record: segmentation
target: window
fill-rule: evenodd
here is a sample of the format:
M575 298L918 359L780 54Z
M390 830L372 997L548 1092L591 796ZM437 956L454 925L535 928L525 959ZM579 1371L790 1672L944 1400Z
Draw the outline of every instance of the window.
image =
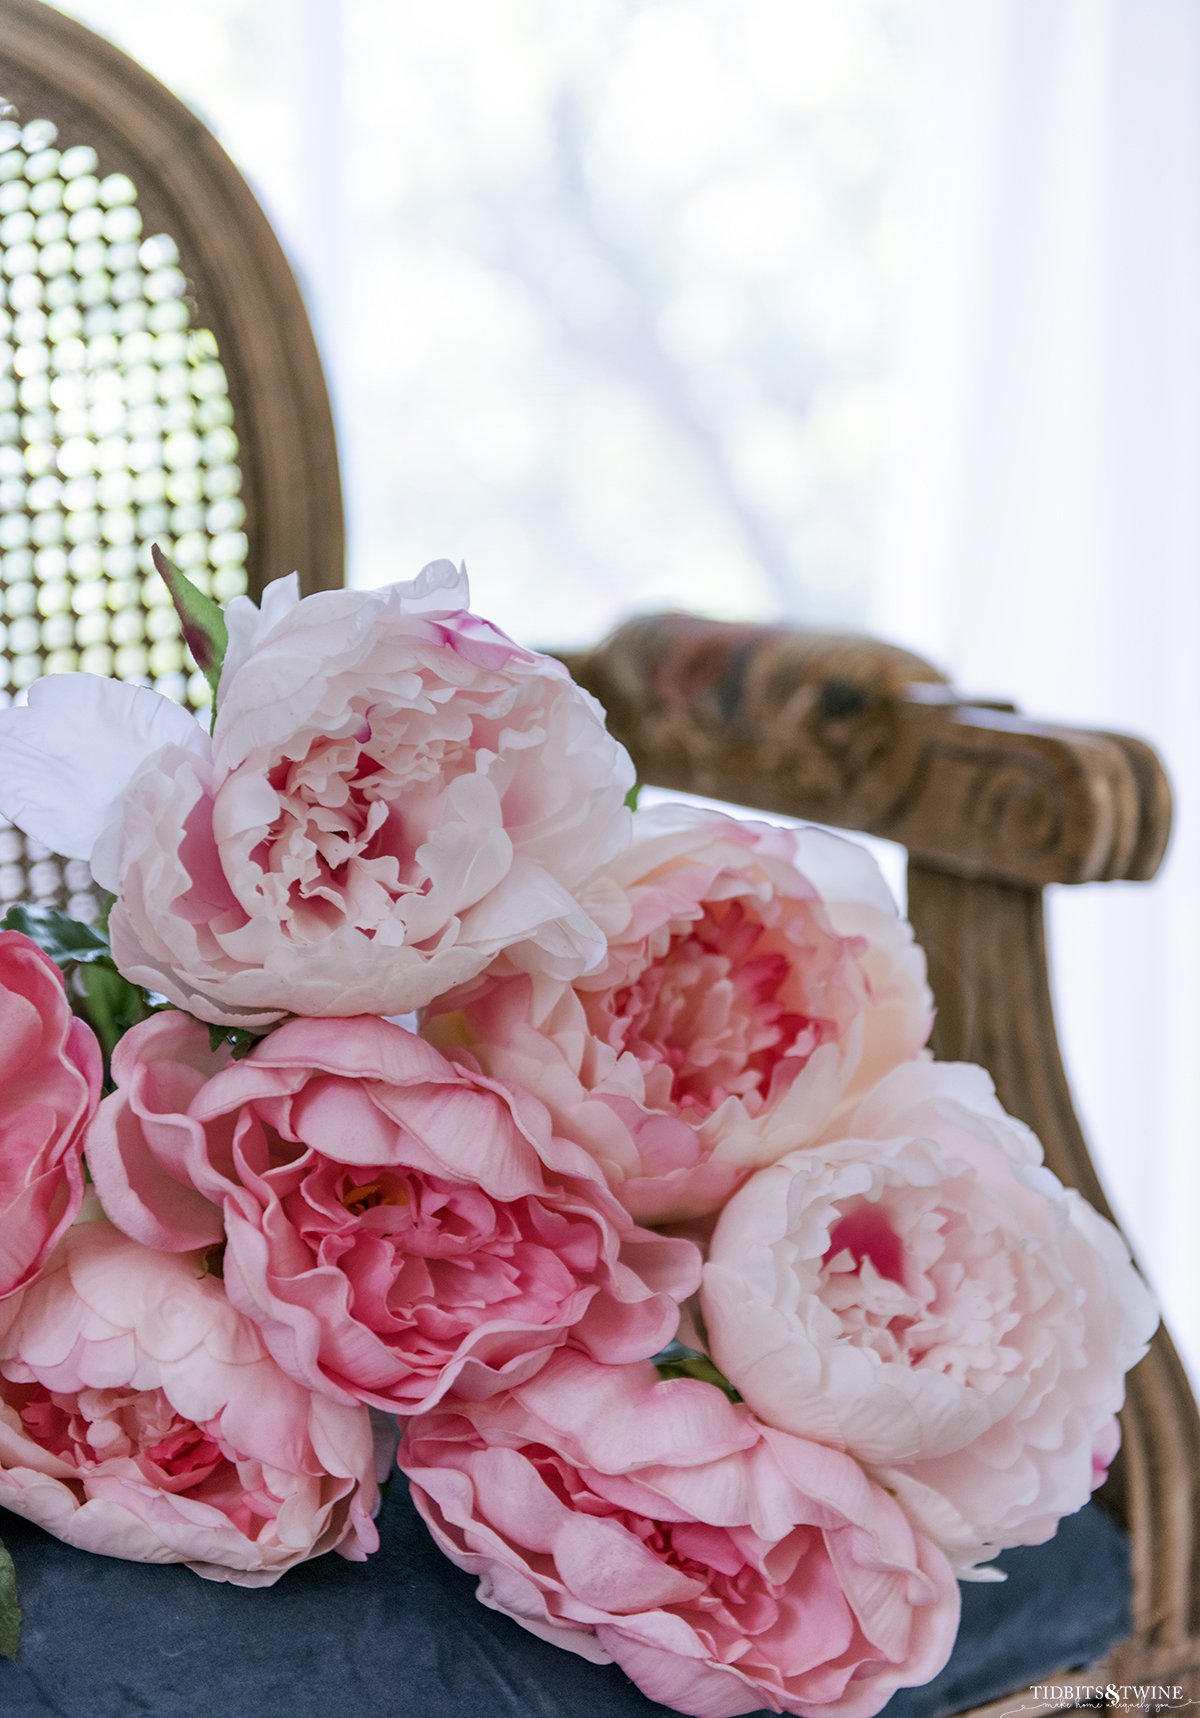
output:
M73 0L66 8L138 58L202 114L258 189L306 284L339 413L354 583L386 583L443 554L468 561L481 608L521 635L566 644L596 636L626 609L701 604L715 613L798 613L817 623L850 623L866 611L883 434L886 315L896 247L891 199L904 49L898 0L579 0L461 1L442 9L383 0L201 0L182 11L151 0Z

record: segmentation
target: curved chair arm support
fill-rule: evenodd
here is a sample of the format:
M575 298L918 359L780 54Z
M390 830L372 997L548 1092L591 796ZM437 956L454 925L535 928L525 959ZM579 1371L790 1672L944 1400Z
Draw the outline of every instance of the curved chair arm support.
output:
M978 1061L992 1073L1002 1103L1034 1129L1044 1146L1049 1167L1101 1211L1112 1216L1076 1114L1058 1043L1049 978L1042 890L956 876L915 862L908 871L908 911L929 960L930 979L939 1008L932 1044L941 1059ZM1131 1533L1135 1638L1113 1656L1111 1671L1119 1682L1148 1679L1172 1681L1200 1669L1200 1420L1188 1380L1166 1329L1159 1328L1148 1354L1129 1377L1121 1453L1103 1496Z

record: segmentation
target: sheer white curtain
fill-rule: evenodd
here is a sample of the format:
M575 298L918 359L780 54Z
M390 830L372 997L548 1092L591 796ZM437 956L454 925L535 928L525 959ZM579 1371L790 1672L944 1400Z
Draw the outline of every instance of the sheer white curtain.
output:
M914 97L915 132L907 214L910 289L901 328L892 502L884 521L871 625L932 654L969 690L1012 694L1032 712L1142 733L1164 753L1178 793L1177 826L1167 867L1157 884L1061 891L1050 912L1058 992L1070 1072L1109 1187L1194 1368L1200 1369L1200 715L1200 6L1184 0L925 0Z
M63 0L63 8L109 36L195 107L248 175L297 263L327 362L338 415L347 496L351 581L369 585L408 575L438 554L466 559L485 610L514 632L563 644L595 638L631 607L701 606L715 612L763 615L797 608L829 624L855 623L866 600L883 425L883 328L895 250L888 212L905 54L904 0L444 0L190 0Z

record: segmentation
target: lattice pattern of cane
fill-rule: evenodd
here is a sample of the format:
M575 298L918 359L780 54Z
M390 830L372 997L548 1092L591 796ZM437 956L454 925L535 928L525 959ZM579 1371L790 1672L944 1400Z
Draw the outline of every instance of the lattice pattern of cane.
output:
M0 703L8 704L44 672L81 670L140 682L200 707L209 690L187 661L169 598L148 560L154 540L202 587L223 602L246 590L246 543L238 450L226 380L212 333L197 325L173 238L143 232L135 185L123 173L105 173L91 147L59 148L55 126L38 118L24 123L0 101ZM58 859L0 821L0 913L10 901L33 897L90 917L93 907L86 864Z

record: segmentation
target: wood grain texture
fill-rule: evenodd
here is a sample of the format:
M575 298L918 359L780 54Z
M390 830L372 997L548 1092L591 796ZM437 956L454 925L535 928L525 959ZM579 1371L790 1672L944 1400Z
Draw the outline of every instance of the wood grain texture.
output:
M1076 1116L1057 1041L1042 911L1045 884L1151 878L1161 862L1169 834L1172 801L1163 768L1150 746L1127 736L1029 721L1007 705L967 701L922 660L873 640L666 615L635 618L595 649L564 654L574 675L602 701L645 782L897 840L908 849L909 913L927 954L938 1011L933 1045L941 1058L975 1060L990 1070L1003 1103L1038 1132L1054 1172L1111 1215ZM1183 1681L1200 1672L1200 1416L1168 1333L1163 1329L1130 1379L1122 1453L1101 1496L1129 1529L1133 1555L1135 1635L1101 1666L1103 1681ZM1013 1710L1011 1698L979 1710L975 1718Z
M176 241L201 322L214 333L228 381L240 443L251 593L273 578L298 570L305 590L339 587L344 581L344 527L334 427L323 373L301 294L277 238L241 175L200 120L141 67L89 30L37 0L0 0L0 96L16 105L23 121L48 118L58 129L60 146L89 145L98 152L102 173L124 172L135 185L146 231L166 233Z
M662 615L631 620L598 648L563 656L572 672L608 709L610 726L636 756L644 779L669 788L745 803L895 840L917 861L959 875L1029 886L1151 876L1161 861L1170 825L1170 798L1164 774L1150 747L1125 737L1031 721L1006 708L969 703L947 686L936 670L909 653L865 639Z

